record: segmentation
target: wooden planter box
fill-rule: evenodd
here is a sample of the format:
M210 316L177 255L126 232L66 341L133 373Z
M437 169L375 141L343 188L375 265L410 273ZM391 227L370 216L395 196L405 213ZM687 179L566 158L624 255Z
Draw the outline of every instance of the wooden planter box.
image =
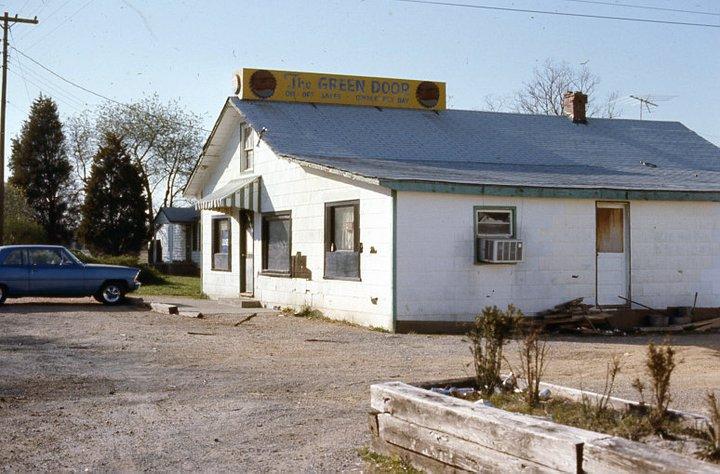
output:
M541 472L638 473L647 472L680 473L720 473L720 466L699 461L693 458L626 439L558 424L531 416L519 414L470 402L399 382L388 382L371 386L371 411L369 421L373 442L372 448L381 454L397 455L415 467L430 472Z

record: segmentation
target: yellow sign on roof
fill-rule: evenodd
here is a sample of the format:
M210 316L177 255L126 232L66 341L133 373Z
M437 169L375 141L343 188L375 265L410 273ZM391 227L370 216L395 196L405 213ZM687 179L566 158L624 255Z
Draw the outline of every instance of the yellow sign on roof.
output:
M431 110L444 110L446 106L445 93L445 83L441 82L315 73L288 71L280 71L244 68L236 77L237 94L244 100L258 100L365 106Z

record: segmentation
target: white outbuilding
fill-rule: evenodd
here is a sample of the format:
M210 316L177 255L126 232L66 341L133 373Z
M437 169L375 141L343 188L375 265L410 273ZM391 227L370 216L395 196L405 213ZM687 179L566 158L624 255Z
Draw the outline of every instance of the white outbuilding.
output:
M651 307L690 306L697 291L697 307L720 307L720 149L677 122L584 118L585 97L580 93L566 95L566 117L458 110L436 110L294 102L235 96L228 97L184 193L196 199L201 210L202 290L212 298L252 296L269 306L310 306L333 318L398 331L442 330L473 319L485 306L514 304L529 315L578 297L598 306L625 306L629 298Z

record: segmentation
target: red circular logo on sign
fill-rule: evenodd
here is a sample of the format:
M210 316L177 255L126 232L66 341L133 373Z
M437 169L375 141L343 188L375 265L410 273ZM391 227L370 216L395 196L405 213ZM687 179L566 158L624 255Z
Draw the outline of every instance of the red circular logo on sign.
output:
M416 97L419 103L425 107L429 108L433 108L438 104L440 96L440 91L438 86L434 82L424 81L419 84L416 90Z
M258 98L265 99L271 97L274 93L278 83L272 73L266 70L257 70L251 75L250 82L250 89Z

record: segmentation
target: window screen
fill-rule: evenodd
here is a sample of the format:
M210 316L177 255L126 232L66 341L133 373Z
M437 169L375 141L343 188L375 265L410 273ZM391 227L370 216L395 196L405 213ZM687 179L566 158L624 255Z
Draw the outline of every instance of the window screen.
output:
M476 212L476 233L478 237L511 237L514 235L513 220L513 209L507 209L501 210L479 209Z
M281 215L265 216L263 219L263 250L264 254L263 263L263 270L269 272L274 272L286 274L290 274L291 234L291 221L289 213Z
M212 235L213 248L212 249L213 256L212 263L212 269L227 271L231 270L231 230L229 218L217 218L213 220Z
M325 229L326 240L325 245L325 278L348 279L360 279L360 254L359 229L359 201L350 201L348 202L332 203L326 204Z

